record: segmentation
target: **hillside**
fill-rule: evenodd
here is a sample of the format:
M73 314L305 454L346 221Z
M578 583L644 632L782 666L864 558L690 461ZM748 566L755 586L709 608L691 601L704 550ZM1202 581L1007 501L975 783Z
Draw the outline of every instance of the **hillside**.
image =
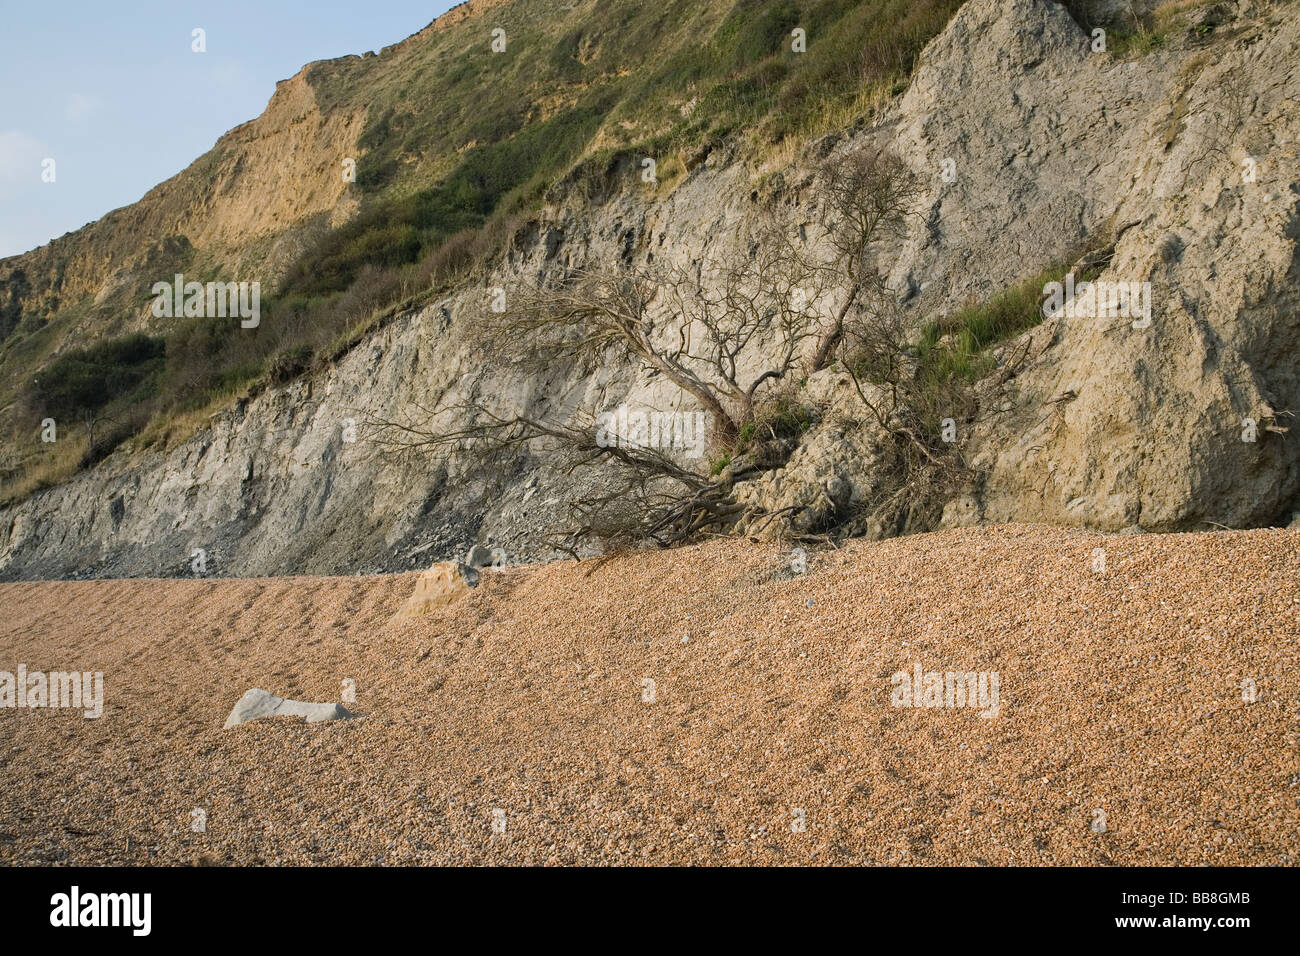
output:
M789 552L730 540L667 553L494 571L457 606L413 620L393 617L415 585L415 575L198 581L47 582L1 585L0 658L51 670L74 662L104 672L103 716L50 711L35 719L1 707L0 862L13 863L547 864L1288 865L1300 852L1297 696L1300 532L1273 531L1117 537L1032 527L958 530L810 554L805 575L791 573ZM997 716L970 709L891 707L897 673L922 669L997 673ZM305 700L337 700L346 679L355 687L354 719L313 725L286 716L222 730L229 709L250 686ZM192 832L192 810L206 811L206 832ZM494 810L505 810L504 832L493 833Z
M1300 239L1300 16L1292 2L1114 4L1039 0L552 4L521 1L465 5L381 54L312 64L279 86L264 115L222 137L212 152L132 206L1 266L0 437L6 436L0 504L0 578L190 575L200 551L209 575L405 571L489 538L517 562L600 549L572 536L575 509L616 485L611 470L576 469L542 441L519 442L491 461L462 447L395 443L448 409L471 409L584 433L595 416L621 406L689 416L721 382L691 356L675 379L626 348L548 356L541 336L506 336L515 352L486 353L481 338L496 289L514 301L596 269L692 277L693 305L654 296L641 319L663 343L704 340L700 302L726 288L727 265L764 260L755 237L770 220L819 283L802 314L809 322L894 320L883 373L864 335L818 364L809 328L785 339L763 307L730 366L762 389L707 455L685 467L731 524L706 531L812 541L1024 520L1103 530L1182 531L1288 525L1300 509L1300 451L1297 447ZM909 181L907 216L863 258L876 275L851 279L833 258L840 232L828 171L838 160L887 155ZM261 281L265 306L255 329L228 318L155 318L150 287L181 271L198 281ZM1047 288L1069 276L1145 295L1145 321L1042 311ZM450 434L482 423L469 414L440 424ZM59 423L58 441L40 441L45 418ZM356 157L356 182L342 179L342 160ZM882 416L880 398L904 396Z
M563 4L550 0L474 0L378 54L311 63L278 86L263 115L231 131L188 168L128 207L27 254L0 261L0 432L5 444L0 471L12 494L28 490L45 451L30 438L46 414L80 431L87 411L117 420L82 457L92 461L143 430L146 444L166 442L175 419L229 405L240 395L326 365L353 345L382 312L458 283L541 207L548 190L589 183L598 189L637 155L656 155L663 190L725 141L757 153L831 130L905 78L921 48L959 5L959 0L930 0L917 4L850 0L669 2L649 5L628 0ZM266 323L241 337L226 322L163 322L149 312L151 285L179 273L198 281L259 281ZM133 332L166 341L166 362L122 383L112 377L99 389L94 365L122 365L122 359L97 352ZM795 21L811 34L811 55L797 55L788 48ZM93 368L54 364L68 354ZM55 377L73 382L63 391L49 384Z

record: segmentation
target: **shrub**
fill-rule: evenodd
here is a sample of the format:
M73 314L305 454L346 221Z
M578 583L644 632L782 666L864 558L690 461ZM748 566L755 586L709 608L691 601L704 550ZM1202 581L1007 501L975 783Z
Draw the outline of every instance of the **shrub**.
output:
M266 378L272 384L282 384L295 378L310 368L313 351L310 345L299 345L282 350L274 355L267 365Z
M83 414L100 410L117 400L144 398L156 392L159 373L165 361L163 340L142 334L134 334L63 354L36 374L32 392L34 403L42 413L58 420L70 420Z

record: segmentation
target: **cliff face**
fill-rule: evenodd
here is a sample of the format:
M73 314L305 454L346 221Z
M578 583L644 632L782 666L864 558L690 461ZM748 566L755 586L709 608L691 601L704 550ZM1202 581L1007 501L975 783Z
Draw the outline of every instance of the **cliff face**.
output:
M210 151L178 175L156 186L137 202L35 250L0 261L0 280L21 268L38 291L26 304L30 310L58 312L58 307L90 296L96 308L80 320L79 331L83 339L142 325L147 318L138 293L170 268L219 269L273 286L297 253L323 225L343 222L357 209L341 170L344 159L357 160L365 151L358 143L369 113L365 97L332 97L324 108L318 99L323 77L344 77L357 88L387 82L387 74L400 72L426 39L493 9L504 0L477 0L457 6L418 33L386 49L387 58L352 56L305 65L293 78L281 81L262 115L224 134Z
M151 190L137 203L112 212L86 228L0 264L0 279L21 268L39 289L25 305L29 311L50 310L92 296L95 304L78 328L85 338L143 327L148 315L140 292L169 270L205 271L219 264L228 275L250 275L270 285L303 239L300 234L319 213L329 217L347 216L348 208L340 163L343 157L355 156L365 112L335 110L322 114L304 71L279 84L264 114L224 135L209 153L181 173Z
M210 427L167 455L112 456L93 471L0 512L0 565L7 576L185 574L195 549L204 549L209 573L246 575L411 569L461 549L479 535L503 543L511 560L550 553L540 538L550 521L562 513L559 498L570 486L541 461L521 462L515 474L486 473L459 459L442 460L416 453L390 453L368 441L373 419L420 419L419 409L472 396L558 417L597 405L607 407L627 396L656 401L665 394L661 386L640 386L629 368L552 368L542 374L484 365L469 349L470 326L481 313L487 289L529 275L619 257L629 232L688 256L711 240L728 242L727 223L742 218L746 204L746 171L717 156L661 204L647 204L629 193L594 211L586 205L554 208L503 270L453 296L400 316L322 375L265 393L213 418Z
M1150 325L1062 313L1008 345L1031 356L1003 413L960 438L977 476L945 509L946 524L1033 519L1116 531L1136 523L1152 531L1285 523L1300 506L1300 458L1291 416L1300 410L1297 240L1300 236L1300 18L1293 4L1217 4L1212 31L1191 24L1142 57L1116 57L1091 50L1089 36L1063 7L1045 0L971 0L925 51L910 88L869 128L813 151L888 144L925 185L921 214L889 254L891 281L917 319L984 298L1099 234L1118 237L1097 282L1150 284ZM489 536L513 559L549 554L541 534L573 485L542 458L518 459L516 471L484 472L461 460L389 453L367 441L365 421L410 416L439 401L474 395L558 418L627 401L683 408L682 396L619 365L555 367L539 372L483 365L468 344L487 289L595 263L660 256L687 263L730 245L754 208L754 171L719 148L663 197L628 188L601 205L570 198L545 209L494 274L432 305L399 315L326 371L242 403L171 452L112 456L91 471L0 511L0 576L188 574L194 549L204 549L209 574L266 574L398 570L422 565ZM266 115L224 137L204 173L219 184L209 205L187 201L186 173L96 226L106 238L124 229L203 236L203 242L269 255L283 224L337 211L341 192L330 156L355 144L361 118L316 110L311 87L298 77L281 85ZM829 418L781 469L740 489L740 497L772 509L802 505L811 526L868 498L880 473L881 438L862 422ZM805 156L781 171L786 203L809 219L822 199L810 185ZM66 268L89 290L107 258L91 241ZM815 374L807 387L842 405L848 386L834 369ZM299 155L305 168L277 164Z
M1300 379L1291 358L1300 344L1297 305L1300 166L1293 146L1300 121L1300 22L1294 7L1218 4L1201 14L1224 18L1218 42L1207 44L1197 18L1181 39L1140 59L1115 62L1092 50L1082 30L1056 5L1026 2L969 3L928 51L890 129L879 134L917 167L932 169L952 157L957 178L949 185L932 175L925 223L902 248L892 276L898 287L913 286L940 311L991 291L1096 233L1118 235L1113 256L1098 283L1150 283L1150 326L1136 329L1128 318L1082 317L1051 318L1012 346L1031 356L1013 404L967 437L977 485L951 503L945 522L1033 520L1118 530L1135 524L1154 531L1286 523L1300 507L1300 470L1293 416L1300 412ZM771 508L805 504L813 516L848 505L868 493L881 454L877 443L853 434L826 436L797 452L788 469L764 481L756 497Z

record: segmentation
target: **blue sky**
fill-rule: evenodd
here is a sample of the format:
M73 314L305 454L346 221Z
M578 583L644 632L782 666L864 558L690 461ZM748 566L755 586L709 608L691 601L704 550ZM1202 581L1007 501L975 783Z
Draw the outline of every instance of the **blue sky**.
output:
M454 4L454 0L205 0L76 0L55 4L0 0L0 257L26 251L134 201L207 151L224 132L262 113L278 81L290 77L309 61L377 50L413 34ZM206 30L206 53L191 51L193 28ZM42 162L54 158L55 182L42 182Z

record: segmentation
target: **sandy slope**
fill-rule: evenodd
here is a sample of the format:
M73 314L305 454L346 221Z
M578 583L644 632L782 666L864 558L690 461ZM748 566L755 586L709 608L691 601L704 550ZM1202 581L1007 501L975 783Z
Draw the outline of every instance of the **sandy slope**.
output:
M1300 859L1300 533L1273 530L1195 535L1114 537L1015 526L941 533L812 554L806 576L791 575L786 552L737 540L619 559L593 571L591 561L485 573L485 583L453 610L412 621L391 621L416 576L231 580L26 583L0 585L0 669L102 669L106 679L105 715L94 721L66 711L0 710L0 861L29 863L190 862L490 863L507 862L1278 864ZM999 672L1001 710L992 720L968 709L892 708L890 675L917 662L927 669ZM312 726L287 717L222 731L229 708L249 686L304 700L339 700L342 679L356 680L358 720ZM191 809L207 810L207 833L190 833ZM1106 573L1090 569L1095 547L1106 549ZM1244 678L1258 683L1258 702L1242 701ZM493 834L493 809L505 810L505 834ZM1089 826L1104 809L1106 832Z

